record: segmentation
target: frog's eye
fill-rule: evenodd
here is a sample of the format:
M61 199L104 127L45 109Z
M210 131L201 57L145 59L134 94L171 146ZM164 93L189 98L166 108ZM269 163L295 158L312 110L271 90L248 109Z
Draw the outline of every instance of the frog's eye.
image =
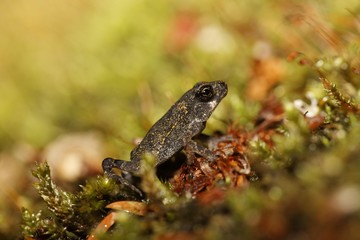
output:
M207 102L207 101L211 100L214 95L214 91L211 85L204 85L206 86L202 86L196 93L196 98L203 102Z

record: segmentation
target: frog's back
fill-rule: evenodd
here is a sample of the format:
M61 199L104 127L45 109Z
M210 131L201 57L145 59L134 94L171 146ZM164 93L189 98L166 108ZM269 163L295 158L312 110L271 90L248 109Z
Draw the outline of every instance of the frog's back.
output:
M139 161L146 152L150 153L157 158L158 163L164 162L177 152L181 150L186 144L187 141L193 137L192 129L195 127L193 122L192 115L185 101L181 99L175 103L165 115L153 125L139 145L132 151L131 156L132 161ZM203 123L196 123L196 125L203 126Z

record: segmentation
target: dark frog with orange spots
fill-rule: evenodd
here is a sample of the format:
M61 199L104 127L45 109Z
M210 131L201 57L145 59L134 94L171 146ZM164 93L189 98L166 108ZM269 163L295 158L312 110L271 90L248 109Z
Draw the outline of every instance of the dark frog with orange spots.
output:
M130 157L131 161L127 161L110 158L103 159L102 166L105 174L113 178L119 182L128 186L133 190L142 195L141 191L122 176L115 173L112 168L117 168L121 170L123 174L132 173L138 173L140 166L140 162L145 153L151 153L157 160L157 165L161 164L169 159L176 153L180 151L185 147L193 152L205 157L209 162L214 161L217 157L213 152L193 140L194 137L202 132L206 125L206 121L208 120L212 113L219 103L227 95L227 87L226 82L218 81L212 82L200 82L196 84L188 91L166 112L164 116L160 119L152 126L143 139L132 151Z

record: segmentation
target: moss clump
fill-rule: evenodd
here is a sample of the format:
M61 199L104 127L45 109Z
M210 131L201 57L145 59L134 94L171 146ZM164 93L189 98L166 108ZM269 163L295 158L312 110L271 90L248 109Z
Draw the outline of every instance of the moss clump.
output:
M34 185L41 197L47 205L48 214L45 215L42 211L35 214L30 212L26 209L23 209L23 217L24 223L22 226L24 236L31 237L37 239L81 239L85 238L90 230L106 213L105 206L112 202L125 199L132 200L138 200L138 198L130 191L117 184L112 180L106 177L100 177L90 180L75 194L64 191L55 185L51 178L50 169L46 162L38 165L33 174L39 181Z

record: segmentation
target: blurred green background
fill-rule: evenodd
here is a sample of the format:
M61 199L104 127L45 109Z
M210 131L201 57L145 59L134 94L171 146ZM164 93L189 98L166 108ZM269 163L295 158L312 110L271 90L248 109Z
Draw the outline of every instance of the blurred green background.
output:
M15 1L5 0L0 2L0 185L0 227L1 237L12 237L11 229L19 228L21 206L32 206L37 201L25 197L32 194L30 183L30 170L34 163L44 159L43 151L54 139L65 134L95 132L101 145L96 172L100 170L101 159L109 155L127 159L134 138L143 136L148 128L168 109L171 104L195 83L199 81L224 80L229 84L229 94L209 122L207 131L226 128L226 122L233 120L246 127L250 126L249 122L256 113L259 103L249 89L248 82L255 74L253 68L254 59L270 58L275 60L270 72L275 74L275 82L281 81L291 89L297 87L304 73L297 65L287 62L287 56L294 51L306 52L309 56L335 53L339 45L336 38L327 41L320 35L323 29L331 28L338 34L353 39L352 31L360 28L353 23L355 13L359 11L359 2L354 0L346 1L263 1L259 0L243 1L230 0L224 1L207 0L203 1L106 1L72 1L68 0L56 1Z
M62 132L93 128L112 133L125 131L126 126L125 122L138 121L140 113L146 128L180 95L197 81L221 79L231 82L231 88L236 89L237 93L243 94L245 85L250 73L249 67L255 44L260 41L270 44L278 56L285 56L292 51L305 49L294 48L304 43L295 38L307 29L302 26L295 30L287 19L290 15L302 14L303 8L312 8L308 11L318 11L330 21L345 15L350 15L350 9L354 10L355 1L333 1L329 4L325 1L313 1L299 5L286 1L265 2L261 1L203 1L197 4L190 1L159 1L155 3L148 1L123 1L115 3L111 1L78 1L58 1L49 3L41 1L16 1L1 1L0 71L1 81L1 127L0 142L3 149L21 141L29 142L38 146L42 146ZM316 46L311 36L304 36L311 43L306 46L324 49L328 46ZM131 128L130 136L142 133L142 127L135 129ZM153 107L154 99L159 112Z

